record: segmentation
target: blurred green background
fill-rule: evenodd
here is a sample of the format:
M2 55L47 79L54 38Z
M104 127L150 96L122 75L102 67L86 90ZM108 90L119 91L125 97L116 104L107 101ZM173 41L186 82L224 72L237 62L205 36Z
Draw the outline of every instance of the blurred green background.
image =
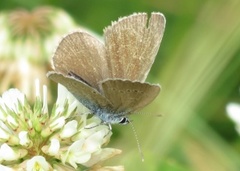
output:
M240 80L240 0L185 0L181 1L173 0L166 1L162 0L69 0L20 0L0 0L0 12L18 8L31 9L41 6L48 5L61 8L74 18L77 24L84 26L101 35L103 29L118 18L137 12L146 12L159 11L165 15L167 22L165 33L158 55L148 78L149 82L162 84L162 91L156 100L142 111L143 114L131 116L145 157L145 162L141 162L134 135L130 126L113 126L113 138L108 146L124 150L122 154L112 159L110 164L117 165L124 165L126 170L163 171L240 171L240 137L234 129L234 125L226 115L226 105L230 102L240 102L239 86Z

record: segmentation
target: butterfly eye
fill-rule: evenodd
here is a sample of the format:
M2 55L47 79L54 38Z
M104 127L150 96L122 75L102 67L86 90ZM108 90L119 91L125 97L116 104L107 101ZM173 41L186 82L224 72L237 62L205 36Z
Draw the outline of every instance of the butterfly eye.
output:
M129 122L128 118L124 117L123 118L122 117L119 123L119 124L123 124L124 125L129 123Z

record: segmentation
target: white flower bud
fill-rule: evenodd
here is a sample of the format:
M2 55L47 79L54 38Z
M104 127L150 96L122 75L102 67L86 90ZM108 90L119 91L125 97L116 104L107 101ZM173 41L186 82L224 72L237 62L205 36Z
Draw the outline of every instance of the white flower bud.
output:
M77 128L78 124L76 120L73 120L64 125L64 127L60 134L60 136L62 139L71 137L72 136L77 132Z
M31 145L32 145L32 143L29 138L28 136L28 132L26 131L23 131L19 132L18 136L20 140L20 144L23 146L28 147Z
M55 154L56 156L59 151L60 147L60 143L58 139L53 138L53 139L50 140L51 144L50 142L50 146L48 150L48 154L54 156Z
M27 168L26 170L29 171L35 171L33 170L40 171L49 171L50 169L49 165L45 158L41 156L36 156L34 157L28 161L27 162L26 166L27 165L26 169Z
M50 124L50 128L53 132L54 131L63 127L65 123L65 117L61 116L63 117L60 117L54 121Z
M1 145L0 150L0 157L3 159L7 161L11 161L16 160L20 158L21 158L27 154L27 151L22 149L16 149L16 148L14 149L9 146L5 143Z

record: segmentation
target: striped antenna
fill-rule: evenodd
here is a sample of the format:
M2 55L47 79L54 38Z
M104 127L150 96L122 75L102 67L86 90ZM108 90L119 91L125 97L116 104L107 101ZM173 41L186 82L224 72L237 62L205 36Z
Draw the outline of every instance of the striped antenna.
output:
M136 140L137 145L139 152L142 162L144 162L144 157L141 147L137 134L137 133L134 127L132 122L129 120L129 122L133 131L134 136Z

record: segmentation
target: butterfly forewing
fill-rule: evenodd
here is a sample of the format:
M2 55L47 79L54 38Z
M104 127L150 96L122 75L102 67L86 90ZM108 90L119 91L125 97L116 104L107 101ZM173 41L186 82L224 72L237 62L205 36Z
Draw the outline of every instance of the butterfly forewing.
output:
M137 81L144 81L146 78L151 67L153 63L162 39L163 34L165 26L165 20L164 16L160 13L152 13L151 18L147 21L147 13L140 13L138 14L134 14L128 17L120 18L118 22L115 22L104 30L104 34L106 49L106 53L107 63L109 71L109 78L119 78L132 80Z
M63 38L55 52L53 59L53 64L55 68L55 71L60 72L65 75L67 75L71 72L79 76L83 80L92 86L97 88L97 82L103 80L107 73L106 69L105 50L103 43L98 40L87 33L83 32L75 32L70 34Z
M104 97L95 89L89 86L83 82L72 77L66 76L62 76L64 75L51 71L53 72L48 72L47 76L54 81L59 83L65 86L81 103L93 112L96 112L96 110L106 108L112 108L112 107L109 101Z
M150 84L148 83L134 82L127 80L106 80L101 83L101 89L105 97L112 103L114 111L116 114L124 112L128 114L130 114L135 111L139 110L154 100L159 93L160 89L159 85Z

